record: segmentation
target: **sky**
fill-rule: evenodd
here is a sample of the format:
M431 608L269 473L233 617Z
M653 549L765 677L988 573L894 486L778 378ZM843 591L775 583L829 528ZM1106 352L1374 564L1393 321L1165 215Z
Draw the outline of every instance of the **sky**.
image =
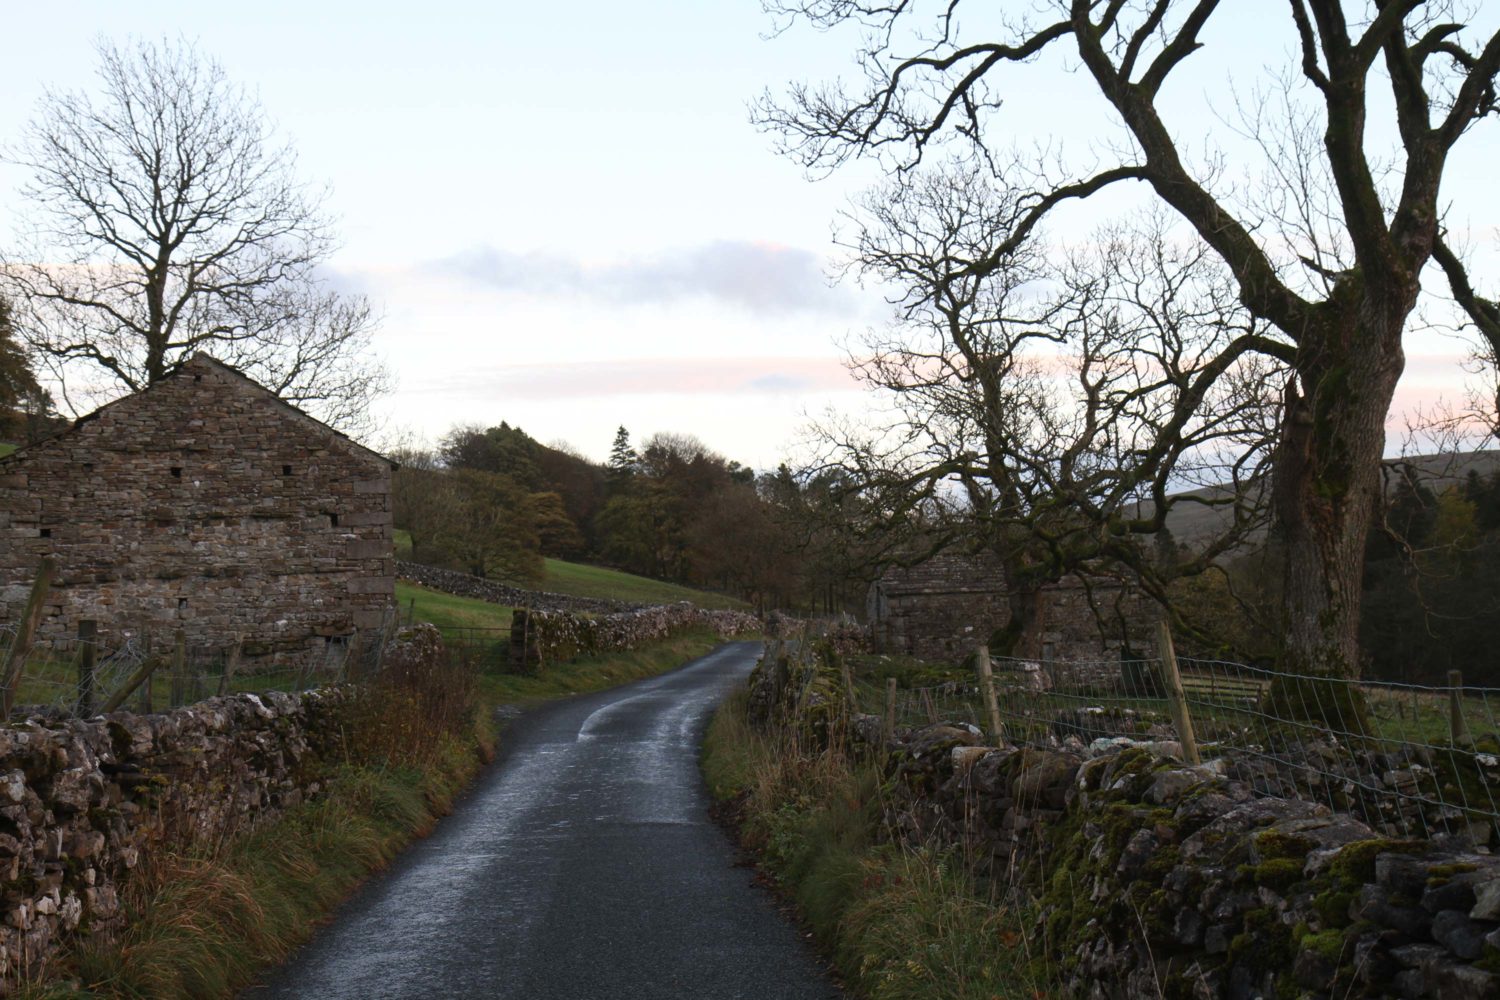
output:
M797 29L778 35L757 0L577 0L569 4L501 2L204 4L154 0L148 3L74 2L23 5L5 15L10 44L0 70L0 146L18 136L43 90L92 88L96 38L186 38L252 90L298 152L301 176L328 187L343 241L328 267L341 286L367 294L384 317L376 347L399 378L394 393L378 405L385 431L434 440L455 423L516 424L543 442L564 441L593 458L603 458L619 424L639 440L655 431L691 432L728 457L759 468L770 468L802 442L808 418L831 408L858 413L866 401L843 365L844 345L887 316L879 291L831 281L840 259L831 235L840 209L880 176L874 165L859 165L813 183L750 123L749 104L765 89L847 73L857 34ZM1178 97L1184 135L1220 128L1227 77L1250 82L1287 43L1271 33L1261 0L1238 0L1214 28L1235 54L1202 64ZM1008 110L1018 139L1066 142L1085 153L1110 124L1077 74L1061 64L1045 68ZM1451 186L1481 244L1492 238L1500 209L1482 175L1500 148L1493 128L1456 170ZM1459 389L1458 345L1433 340L1419 345L1403 388L1403 404ZM19 169L0 164L0 234L18 205ZM1093 222L1079 217L1059 223L1080 233Z

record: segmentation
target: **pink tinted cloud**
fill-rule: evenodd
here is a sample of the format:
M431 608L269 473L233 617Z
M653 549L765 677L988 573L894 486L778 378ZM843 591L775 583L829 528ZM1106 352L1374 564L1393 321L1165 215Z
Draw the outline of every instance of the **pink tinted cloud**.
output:
M491 367L456 376L445 375L441 386L421 387L428 392L478 391L522 399L596 398L625 395L658 394L715 394L730 395L853 391L858 387L839 359L823 357L752 357L744 358L674 358L565 362Z

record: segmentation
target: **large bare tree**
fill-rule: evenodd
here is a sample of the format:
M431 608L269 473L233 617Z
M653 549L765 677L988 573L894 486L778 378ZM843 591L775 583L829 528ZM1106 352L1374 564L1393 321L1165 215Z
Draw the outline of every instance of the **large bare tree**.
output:
M1265 187L1252 197L1223 181L1213 157L1196 167L1159 101L1165 87L1203 47L1206 28L1221 15L1219 0L1063 0L1027 6L1028 14L987 14L964 0L951 0L930 12L907 0L768 0L771 11L826 27L847 23L866 25L862 86L794 87L784 99L763 102L759 119L784 137L788 151L813 167L833 167L853 157L889 155L897 169L909 168L934 147L956 141L1019 185L1021 154L1000 149L1006 94L1023 101L1044 88L1019 91L1040 60L1064 57L1084 75L1119 128L1118 141L1097 146L1088 162L1053 162L1018 193L1025 208L1007 238L970 266L976 274L997 268L1058 208L1121 185L1143 185L1199 236L1228 269L1245 310L1277 331L1255 349L1289 367L1273 473L1275 518L1286 547L1283 646L1285 666L1300 672L1348 675L1355 671L1363 553L1377 503L1385 421L1404 362L1403 342L1422 294L1423 271L1436 259L1456 300L1478 324L1494 321L1493 307L1469 293L1462 259L1446 245L1440 192L1454 149L1495 113L1500 34L1452 2L1291 0L1281 6L1298 89L1309 98L1290 103L1307 117L1280 121L1283 136L1320 135L1306 163L1272 162ZM1371 120L1379 116L1394 138L1387 147ZM985 25L982 37L966 34L971 25Z
M101 41L98 93L49 92L8 159L30 170L16 243L1 257L0 277L15 305L15 327L60 383L70 406L150 385L176 369L195 352L206 351L337 425L352 428L365 417L370 400L387 388L389 377L371 354L372 312L364 297L340 295L318 273L335 244L320 194L297 180L295 154L275 134L256 100L228 79L221 66L186 43L150 42L121 46Z
M842 428L831 456L852 473L850 482L885 495L876 508L902 517L916 504L950 501L947 516L928 520L917 553L957 536L993 554L1006 580L1009 625L991 644L1010 654L1039 656L1043 586L1072 574L1086 580L1123 575L1165 604L1172 579L1203 572L1263 522L1263 489L1280 369L1256 352L1268 332L1234 298L1232 283L1201 241L1171 239L1156 216L1101 231L1083 249L1050 255L1038 240L1023 245L994 268L975 270L1025 210L1010 191L971 167L919 171L869 194L856 214L851 248L855 265L893 292L898 318L889 330L872 335L854 357L855 374L889 400L891 420L876 428ZM1174 508L1191 505L1219 508L1191 549L1165 561L1147 539L1163 530Z

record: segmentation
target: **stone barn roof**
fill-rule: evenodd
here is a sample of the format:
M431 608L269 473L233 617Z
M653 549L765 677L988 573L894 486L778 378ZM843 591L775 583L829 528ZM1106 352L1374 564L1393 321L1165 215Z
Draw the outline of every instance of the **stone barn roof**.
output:
M203 352L198 352L161 380L143 389L107 403L76 419L66 427L35 442L21 446L8 455L0 457L0 469L9 464L17 464L68 436L87 423L104 417L122 408L128 409L167 381L199 374L206 370L231 377L283 410L293 419L322 431L340 443L349 454L390 470L399 467L397 463L311 415L279 396L239 370Z

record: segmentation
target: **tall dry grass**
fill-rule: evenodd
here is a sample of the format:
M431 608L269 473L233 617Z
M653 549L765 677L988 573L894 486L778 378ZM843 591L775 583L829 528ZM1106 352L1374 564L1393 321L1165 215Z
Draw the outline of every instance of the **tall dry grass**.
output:
M317 921L372 872L385 866L410 839L427 833L493 752L494 736L476 693L473 674L434 657L397 663L377 681L354 692L339 710L337 749L321 762L321 794L247 833L221 841L166 845L148 853L121 891L128 918L124 931L113 941L83 940L66 956L49 983L27 986L23 997L213 998L230 996L251 981L258 969L280 962L310 935Z
M729 807L743 841L774 878L857 995L875 1000L1034 1000L1055 992L1044 966L1034 961L1026 915L997 902L991 889L971 877L957 852L903 849L887 835L881 770L835 737L830 747L809 746L792 730L768 735L748 723L747 696L743 688L726 701L710 724L701 761L711 792Z

